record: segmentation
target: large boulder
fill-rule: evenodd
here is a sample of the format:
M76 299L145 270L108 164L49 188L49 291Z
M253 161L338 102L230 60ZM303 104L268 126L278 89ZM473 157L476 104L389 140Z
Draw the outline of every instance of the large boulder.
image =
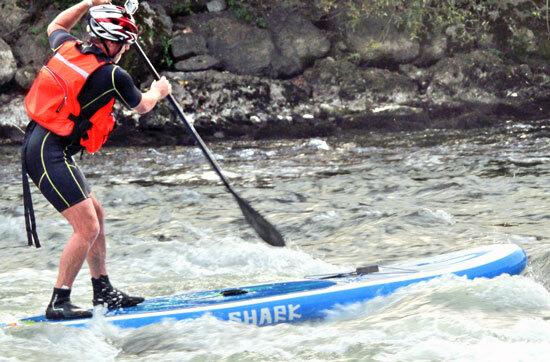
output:
M500 53L493 50L477 50L467 53L460 53L451 58L445 58L429 69L430 77L429 85L426 90L426 102L434 112L448 117L452 114L468 114L474 112L481 114L481 118L513 118L525 120L547 117L550 111L550 79L547 75L548 69L533 67L526 64L518 64L510 61Z
M0 108L0 139L7 139L11 141L19 141L23 139L23 132L29 120L29 119L24 108L24 97L20 96L2 95L0 97L0 101L2 105Z
M169 51L173 25L171 19L166 13L163 7L157 4L150 5L148 2L140 2L140 9L135 15L140 31L140 44L152 63L157 66L169 66L172 60ZM125 54L119 64L129 72L138 83L144 81L150 73L145 63L133 47Z
M409 78L397 72L390 71L385 69L370 68L361 71L359 74L364 79L367 89L366 96L368 100L374 104L380 104L389 103L402 105L411 103L419 97L417 84Z
M209 55L199 55L177 62L174 66L177 70L187 72L200 71L217 68L219 67L219 61L215 58Z
M26 67L21 67L17 69L15 76L15 81L16 83L21 89L26 90L30 89L31 85L35 78L36 74L36 73L35 69L31 66L24 66Z
M13 0L2 0L0 3L0 33L4 39L9 42L19 35L18 31L21 24L27 16L29 14L19 5L21 1Z
M415 65L422 67L426 67L434 64L445 56L448 48L448 41L447 37L443 34L434 33L430 35L420 43L420 49L418 58L414 61Z
M52 52L48 44L46 32L42 34L33 34L25 33L20 37L17 40L13 49L14 54L19 64L23 67L30 67L36 71L43 65L52 54Z
M155 31L159 30L166 33L170 35L172 32L173 27L173 23L171 17L167 13L164 7L158 5L152 4L149 9L147 2L143 2L142 5L145 5L148 12L151 16L148 21L152 21L156 26L152 27Z
M532 82L532 72L522 71L517 67L506 63L503 57L495 51L483 50L477 50L467 53L461 53L449 58L443 59L430 69L432 75L431 82L426 91L432 102L440 104L452 101L457 101L488 104L497 102L501 99L506 98L516 90L530 86Z
M0 38L0 87L12 80L14 76L17 69L15 59L9 45Z
M227 2L224 0L214 0L210 1L206 4L207 6L208 11L213 12L219 12L227 9Z
M304 79L313 88L313 98L317 101L341 108L346 108L352 111L364 111L381 104L399 104L406 105L419 96L417 84L407 76L387 70L372 68L362 69L350 62L342 59L336 60L329 57L316 62L314 66L304 72Z
M173 57L178 60L187 58L192 56L201 55L207 54L206 40L202 35L188 32L186 33L183 32L176 35L171 41L171 49Z
M207 4L210 0L149 0L148 2L152 5L159 5L163 7L169 16L175 16L195 11L202 11L206 10Z
M347 20L339 25L343 32L344 40L350 52L356 54L359 61L366 64L379 65L391 65L409 63L419 56L420 48L418 40L412 39L408 32L404 30L400 30L393 22L385 18L370 17L370 16L361 20L357 25L351 26L346 23L350 22Z
M326 35L309 21L291 9L285 8L276 8L269 13L267 17L268 28L281 59L274 59L274 73L278 76L289 77L303 72L304 68L310 65L313 61L326 55L330 49L331 44Z
M289 9L276 7L267 14L266 21L267 29L263 29L239 19L230 11L201 14L180 18L177 27L187 33L178 36L172 40L172 49L174 56L183 58L188 56L202 53L201 38L205 39L208 54L219 60L221 65L224 69L237 74L288 78L303 72L305 68L317 59L325 56L330 49L330 42L325 34L313 25L310 21Z
M52 54L49 44L46 29L50 22L61 12L57 9L51 7L42 12L40 18L27 29L29 30L21 33L12 48L16 59L18 63L21 67L31 67L36 71L41 68L41 67ZM76 26L75 33L77 36L81 34L81 28Z
M219 60L222 66L228 71L245 75L269 75L271 71L271 64L275 47L267 30L258 28L238 19L229 11L201 14L183 19L183 25L188 27L193 32L203 36L206 40L209 54Z

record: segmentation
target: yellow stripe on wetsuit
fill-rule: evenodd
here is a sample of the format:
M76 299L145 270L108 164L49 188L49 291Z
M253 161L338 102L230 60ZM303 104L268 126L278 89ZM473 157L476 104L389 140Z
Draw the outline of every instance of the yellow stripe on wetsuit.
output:
M64 148L63 153L64 157L64 161L73 179L77 185L82 194L86 199L88 197L82 189L74 174L71 169L71 164L70 166L67 162L67 157Z
M41 151L40 153L42 165L45 174L52 187L57 194L65 204L69 207L71 206L62 195L56 187L52 181L47 171L44 158L44 147L46 140L51 133L52 132L48 131L42 142L41 147Z
M48 132L42 141L42 145L40 148L40 158L42 161L42 168L44 169L44 173L40 179L39 186L42 181L42 179L45 175L53 189L65 204L67 207L71 207L71 206L55 186L53 182L48 173L48 169L46 167L46 163L44 160L44 145L46 144L46 140L51 132ZM63 156L65 164L69 170L74 181L78 187L78 188L84 197L87 198L86 194L76 179L70 165L67 162L67 157L65 154L65 150L63 150Z

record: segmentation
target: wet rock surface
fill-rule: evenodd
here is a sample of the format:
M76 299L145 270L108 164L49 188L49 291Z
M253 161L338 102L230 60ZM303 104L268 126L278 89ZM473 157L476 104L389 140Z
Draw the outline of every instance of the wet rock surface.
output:
M12 80L17 70L16 65L15 59L11 50L7 43L0 38L0 86L5 84Z
M345 29L344 34L344 39L350 50L357 54L358 60L364 63L377 65L382 64L400 64L412 62L419 56L420 46L418 40L412 39L409 35L404 32L399 30L394 24L383 19L368 17L363 20L357 26L350 28L345 25L345 19L339 27Z

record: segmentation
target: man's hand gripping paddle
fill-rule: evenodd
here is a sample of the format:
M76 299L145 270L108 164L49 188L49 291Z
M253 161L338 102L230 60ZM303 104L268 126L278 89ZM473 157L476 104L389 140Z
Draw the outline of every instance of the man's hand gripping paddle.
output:
M249 224L265 242L273 246L281 247L285 246L285 240L278 230L272 225L261 215L257 211L251 207L249 203L238 195L223 174L219 165L204 142L191 123L190 123L172 94L169 94L168 99L178 117L184 124L186 128L199 146L204 155L214 170L218 175L228 190L233 196L237 202L246 220ZM157 81L161 78L140 45L137 39L134 44L140 55L147 65L149 69ZM125 8L128 13L133 15L137 11L139 4L137 0L128 0L125 4Z

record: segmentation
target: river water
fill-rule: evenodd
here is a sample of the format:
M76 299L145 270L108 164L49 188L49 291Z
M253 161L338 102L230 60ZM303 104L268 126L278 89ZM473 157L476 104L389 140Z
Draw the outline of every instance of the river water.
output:
M109 244L109 273L116 286L144 297L286 279L352 269L360 265L391 262L494 243L515 243L524 248L530 259L523 276L502 276L492 280L447 277L403 289L390 296L334 311L328 321L265 327L257 327L218 321L208 316L194 321L168 322L135 330L119 330L98 319L89 330L77 330L56 325L0 329L0 360L118 360L206 361L217 360L354 360L397 361L423 360L546 361L550 353L550 160L549 120L463 132L435 130L411 133L349 135L323 139L217 143L210 145L224 172L241 195L280 229L287 239L288 248L273 248L260 241L241 218L241 212L195 147L108 149L78 161L106 209ZM17 147L0 147L0 323L43 312L51 294L58 258L71 229L34 189L33 191L43 249L26 248ZM73 298L78 305L91 305L89 272L85 266L74 285Z

